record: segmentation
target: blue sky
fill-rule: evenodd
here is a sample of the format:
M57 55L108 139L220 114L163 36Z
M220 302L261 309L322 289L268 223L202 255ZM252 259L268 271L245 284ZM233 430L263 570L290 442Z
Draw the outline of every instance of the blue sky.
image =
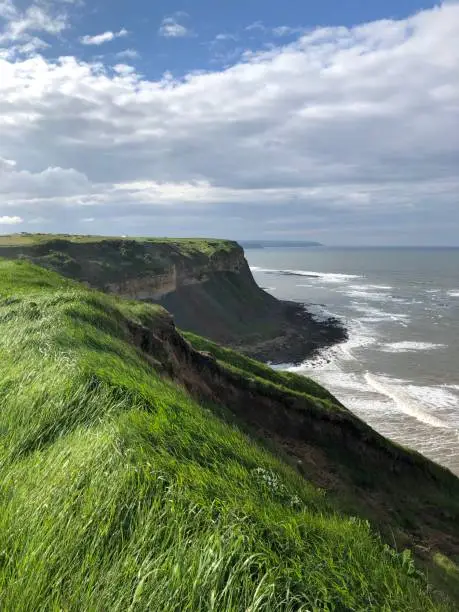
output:
M127 48L133 48L140 54L135 64L150 78L159 78L166 70L178 77L195 70L214 70L229 65L246 49L260 49L294 40L302 30L314 29L318 26L351 26L384 18L397 19L404 18L424 8L432 8L436 3L411 0L393 0L389 2L354 0L350 1L328 0L301 3L296 0L284 0L280 2L267 2L256 0L224 2L187 0L171 3L167 1L151 2L144 0L105 0L93 3L90 9L80 6L74 13L73 38L67 34L60 44L56 44L44 54L51 57L71 50L88 61L93 60L103 50L94 45L82 49L75 37L83 35L95 35L109 31L115 33L126 30L130 33L125 36L121 36L103 49L106 54L114 54ZM171 27L159 35L163 22L169 19ZM286 28L282 34L280 28Z
M239 1L221 3L199 0L165 1L0 0L0 233L15 231L68 231L82 233L221 236L233 238L316 239L331 244L459 244L459 44L459 4L401 0L397 2L325 0L319 3Z

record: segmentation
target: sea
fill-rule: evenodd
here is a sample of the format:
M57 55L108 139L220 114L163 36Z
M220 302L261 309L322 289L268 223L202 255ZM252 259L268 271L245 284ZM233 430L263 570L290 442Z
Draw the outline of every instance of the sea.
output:
M277 298L304 303L317 319L335 316L344 322L349 334L348 340L323 351L299 365L285 364L279 367L314 378L329 390L347 407L383 435L421 453L459 475L459 248L337 248L315 247L297 248L272 247L246 250L246 256L257 283Z

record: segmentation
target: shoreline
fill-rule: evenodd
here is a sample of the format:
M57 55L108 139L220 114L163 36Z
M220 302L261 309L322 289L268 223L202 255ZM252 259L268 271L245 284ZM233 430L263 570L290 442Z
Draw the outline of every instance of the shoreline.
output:
M272 365L289 364L293 366L298 366L306 360L318 354L323 350L349 340L349 332L342 322L336 317L332 316L319 320L307 309L307 304L291 301L279 300L282 306L283 329L280 334L272 338L258 339L251 338L250 346L239 343L235 344L234 348L255 359Z
M376 371L369 371L362 360L352 356L352 348L361 347L358 331L351 325L348 329L348 340L324 349L311 359L306 359L300 364L283 363L281 369L311 378L326 388L356 416L386 438L399 445L414 450L430 460L459 476L459 464L457 458L457 443L458 429L434 409L429 401L429 395L436 392L446 393L459 390L459 385L443 383L429 383L424 380L404 379L394 378ZM427 393L427 402L424 398L423 393ZM356 365L349 369L350 362ZM448 404L439 404L445 409ZM347 382L343 384L344 377Z

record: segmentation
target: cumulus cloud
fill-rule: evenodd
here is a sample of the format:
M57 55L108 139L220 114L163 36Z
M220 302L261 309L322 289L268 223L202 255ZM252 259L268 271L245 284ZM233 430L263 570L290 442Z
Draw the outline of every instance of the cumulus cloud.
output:
M132 66L125 64L116 64L113 68L113 70L117 73L121 75L127 75L135 73L135 68Z
M17 216L0 216L0 226L3 225L13 225L20 224L24 221L21 217Z
M16 16L16 9L12 1L13 0L0 0L0 18L7 20L13 20Z
M237 41L238 39L237 35L226 33L220 33L220 34L215 35L214 42L231 41Z
M58 1L48 0L31 0L27 6L16 4L11 0L0 0L0 57L14 61L20 57L36 55L51 44L42 38L59 37L63 31L69 27L68 4L77 5L79 0L62 0Z
M140 57L138 51L134 49L129 48L124 50L117 53L116 56L121 59L136 59Z
M160 36L168 38L173 38L184 37L190 35L191 31L176 19L181 15L176 15L164 18L162 22L158 32Z
M263 22L258 20L258 21L253 22L247 26L245 28L246 31L258 31L265 32L268 30L267 29L263 23Z
M128 35L128 31L123 28L117 32L108 31L98 34L92 36L88 35L85 35L80 38L80 42L84 45L94 45L99 46L114 39L124 37Z
M66 12L56 12L55 8L44 5L38 2L34 2L22 11L17 8L11 0L1 0L0 5L0 17L7 23L0 35L0 44L11 41L19 41L27 39L29 32L40 32L52 35L56 35L60 33L68 27L68 22Z
M38 56L19 62L0 57L0 156L17 164L0 164L0 215L42 219L44 229L64 229L59 220L64 216L69 227L91 217L93 231L143 233L150 227L151 233L222 234L237 237L267 235L313 236L330 242L368 242L374 240L405 242L457 242L459 168L459 5L450 4L421 12L405 20L384 20L356 26L320 28L307 32L291 43L265 51L246 53L243 60L221 71L188 74L180 80L166 74L162 80L149 80L124 63L111 68L69 57L53 62Z
M278 37L289 36L304 33L304 28L299 27L283 26L280 26L273 28L272 32L274 36Z

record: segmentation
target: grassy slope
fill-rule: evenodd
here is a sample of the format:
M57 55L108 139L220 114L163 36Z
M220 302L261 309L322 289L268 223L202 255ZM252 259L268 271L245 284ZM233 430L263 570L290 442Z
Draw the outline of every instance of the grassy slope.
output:
M157 306L125 302L83 288L50 272L25 263L0 261L0 609L7 610L379 610L445 610L454 608L435 600L407 554L397 554L383 545L363 520L334 513L325 495L231 424L219 419L208 406L197 404L184 389L161 377L131 341L129 321L159 327L165 313ZM308 391L324 397L327 393L292 375L282 381L298 390L307 384ZM244 360L234 366L244 370Z

